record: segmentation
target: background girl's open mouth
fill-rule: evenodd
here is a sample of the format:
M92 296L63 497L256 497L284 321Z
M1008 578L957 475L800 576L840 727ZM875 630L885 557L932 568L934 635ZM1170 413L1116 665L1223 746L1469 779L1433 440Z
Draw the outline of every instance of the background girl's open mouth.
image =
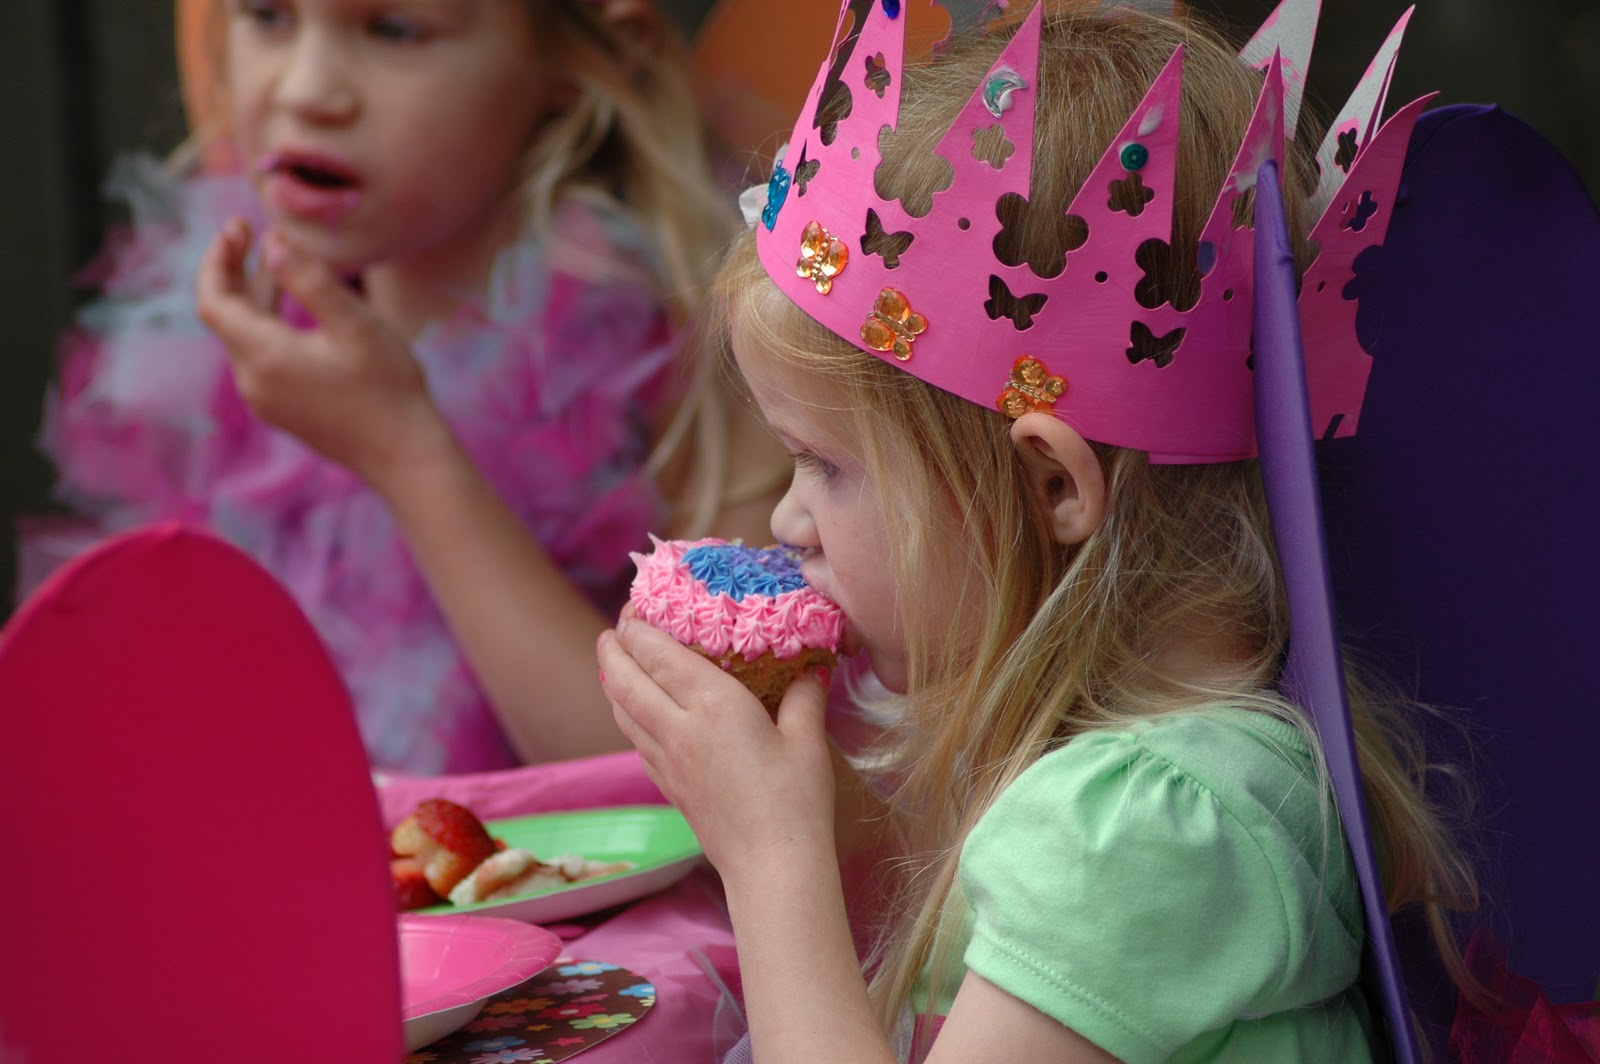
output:
M326 157L285 152L269 155L257 168L264 180L263 195L274 208L295 217L330 223L339 221L359 205L362 195L359 174L341 162Z

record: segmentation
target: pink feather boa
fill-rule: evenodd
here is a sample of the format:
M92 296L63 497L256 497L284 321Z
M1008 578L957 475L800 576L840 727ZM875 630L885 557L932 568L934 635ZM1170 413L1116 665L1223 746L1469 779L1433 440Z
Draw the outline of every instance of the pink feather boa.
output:
M419 773L483 771L518 763L383 503L351 474L254 419L236 394L221 346L196 319L193 286L201 254L228 214L260 215L249 184L231 176L178 180L149 157L121 161L107 189L133 206L134 225L111 240L91 278L102 291L62 342L58 383L48 401L41 444L59 468L58 497L107 532L175 518L211 528L249 551L288 587L318 628L351 688L373 764ZM560 269L541 243L529 238L502 252L486 299L429 328L414 346L438 402L473 458L556 564L604 611L620 607L632 568L628 555L663 518L662 501L640 470L650 443L649 428L669 398L668 371L678 340L650 282L654 272L642 236L623 220L573 206L559 217L559 238L584 262L612 265L601 278Z

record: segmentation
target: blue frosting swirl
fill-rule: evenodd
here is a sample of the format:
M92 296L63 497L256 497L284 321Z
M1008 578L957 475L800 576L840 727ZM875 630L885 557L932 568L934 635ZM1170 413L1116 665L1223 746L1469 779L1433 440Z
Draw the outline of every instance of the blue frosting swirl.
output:
M699 545L686 551L681 559L692 575L714 594L724 594L738 603L747 593L774 596L806 587L799 571L800 553L790 548L779 547L758 549L730 543Z

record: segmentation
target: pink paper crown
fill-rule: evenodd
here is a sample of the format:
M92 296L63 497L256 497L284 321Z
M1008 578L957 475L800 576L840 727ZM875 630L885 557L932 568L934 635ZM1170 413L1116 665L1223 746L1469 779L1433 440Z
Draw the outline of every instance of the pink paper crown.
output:
M1253 246L1247 229L1234 226L1234 201L1253 187L1263 162L1282 162L1285 138L1293 136L1321 0L1285 0L1241 52L1242 61L1267 72L1258 102L1199 244L1200 295L1192 306L1178 307L1144 291L1147 265L1165 251L1171 236L1183 52L1177 49L1065 212L1086 224L1087 237L1054 278L996 260L1000 197L1029 197L1042 4L1033 8L938 145L955 174L922 218L874 191L880 131L897 125L907 25L898 0L844 0L833 40L840 42L816 79L772 181L757 230L758 255L777 286L827 329L938 387L1012 415L1047 408L1091 440L1150 452L1153 462L1199 464L1255 456L1251 364ZM1373 61L1316 154L1322 170L1313 206L1321 215L1308 236L1321 249L1304 277L1300 305L1313 423L1319 435L1354 433L1372 361L1355 338L1356 302L1346 292L1359 253L1383 241L1411 130L1427 98L1413 102L1377 128L1409 9ZM835 124L816 112L831 84L849 95L848 113Z

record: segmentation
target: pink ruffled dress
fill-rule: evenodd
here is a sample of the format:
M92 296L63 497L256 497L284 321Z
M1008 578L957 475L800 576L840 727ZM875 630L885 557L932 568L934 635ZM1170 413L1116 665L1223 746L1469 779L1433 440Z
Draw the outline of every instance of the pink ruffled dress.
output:
M351 689L371 762L420 774L491 770L518 762L384 504L354 476L253 417L236 394L221 345L196 318L194 283L202 253L229 214L259 218L260 209L246 180L231 176L175 177L152 158L121 160L106 190L131 204L134 226L111 241L92 278L101 291L63 341L58 382L48 400L41 444L59 469L57 496L106 534L158 520L178 519L207 527L247 550L284 583L314 622ZM632 568L628 552L648 546L647 532L663 520L663 501L642 472L652 425L671 395L676 335L649 279L654 273L643 236L624 220L572 205L558 219L561 261L531 236L501 253L486 300L428 328L413 346L439 405L478 465L556 564L607 614L624 601Z

